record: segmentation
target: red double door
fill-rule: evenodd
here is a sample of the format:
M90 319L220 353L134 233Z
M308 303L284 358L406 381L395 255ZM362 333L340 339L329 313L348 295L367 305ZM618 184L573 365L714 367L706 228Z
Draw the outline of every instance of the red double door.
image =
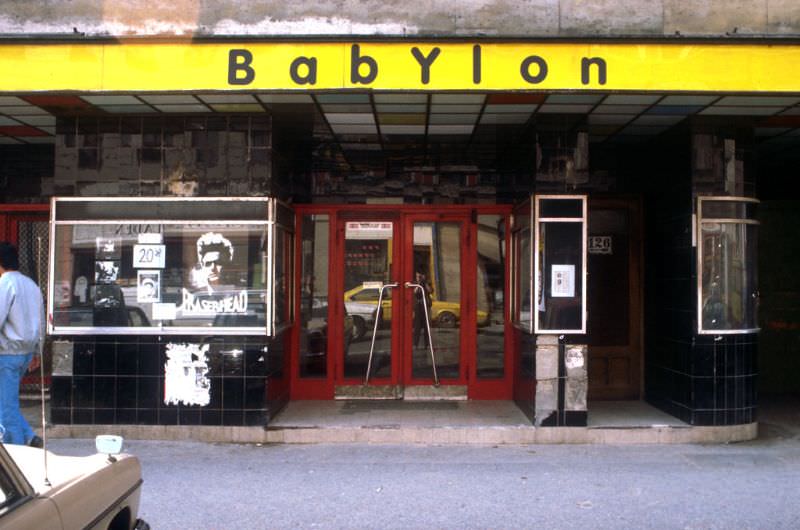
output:
M329 249L327 323L327 364L324 379L302 377L302 370L295 371L292 395L298 398L313 397L422 399L437 398L509 399L511 383L505 297L507 276L505 255L507 212L502 208L470 209L453 207L380 209L363 207L329 210L331 235ZM301 343L293 354L299 356L294 368L302 368L302 356L308 349Z

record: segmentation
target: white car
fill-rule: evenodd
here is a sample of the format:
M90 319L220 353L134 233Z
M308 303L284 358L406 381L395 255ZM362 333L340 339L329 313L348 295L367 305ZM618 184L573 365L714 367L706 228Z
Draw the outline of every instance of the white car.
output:
M0 444L0 527L5 530L26 529L57 529L148 530L150 525L137 518L142 481L140 463L135 456L119 453L122 442L120 437L102 436L97 439L98 454L84 457L68 457L47 452L47 475L45 476L45 450L26 446Z

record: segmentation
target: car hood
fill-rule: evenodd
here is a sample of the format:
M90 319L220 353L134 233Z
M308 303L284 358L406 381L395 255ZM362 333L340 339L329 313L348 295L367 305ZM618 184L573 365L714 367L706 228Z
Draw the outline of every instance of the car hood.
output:
M8 444L3 446L23 473L30 484L37 493L43 493L51 489L74 481L110 465L108 457L102 454L96 454L82 457L57 455L47 451L47 475L50 485L45 484L44 461L44 450L26 446ZM129 455L118 455L114 457L118 459L125 458Z

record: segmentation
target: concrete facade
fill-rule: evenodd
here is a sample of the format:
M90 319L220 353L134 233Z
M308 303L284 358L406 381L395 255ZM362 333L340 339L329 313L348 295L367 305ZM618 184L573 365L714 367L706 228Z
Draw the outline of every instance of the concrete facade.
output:
M0 5L0 35L45 34L56 36L263 36L354 35L396 37L513 37L517 38L588 37L683 37L724 38L753 37L790 38L800 36L800 5L794 0L640 0L628 2L617 0L487 0L382 2L378 0L336 0L295 2L240 0L209 1L193 0L160 1L54 0L43 2L19 2L15 0L1 0Z

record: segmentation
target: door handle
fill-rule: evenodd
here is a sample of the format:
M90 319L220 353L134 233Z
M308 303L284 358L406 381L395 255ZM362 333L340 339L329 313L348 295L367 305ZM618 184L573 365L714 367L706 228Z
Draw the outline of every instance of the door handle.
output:
M379 295L375 312L373 333L370 346L366 371L363 384L365 385L369 382L376 338L378 326L379 317L381 313L383 297L386 289L395 288L399 286L398 282L383 284L379 290Z
M425 322L425 331L427 335L430 352L434 382L434 386L439 386L439 381L432 337L430 315L428 311L428 306L426 298L428 294L425 288L421 284L410 282L405 282L405 288L412 288L421 292L422 305Z

